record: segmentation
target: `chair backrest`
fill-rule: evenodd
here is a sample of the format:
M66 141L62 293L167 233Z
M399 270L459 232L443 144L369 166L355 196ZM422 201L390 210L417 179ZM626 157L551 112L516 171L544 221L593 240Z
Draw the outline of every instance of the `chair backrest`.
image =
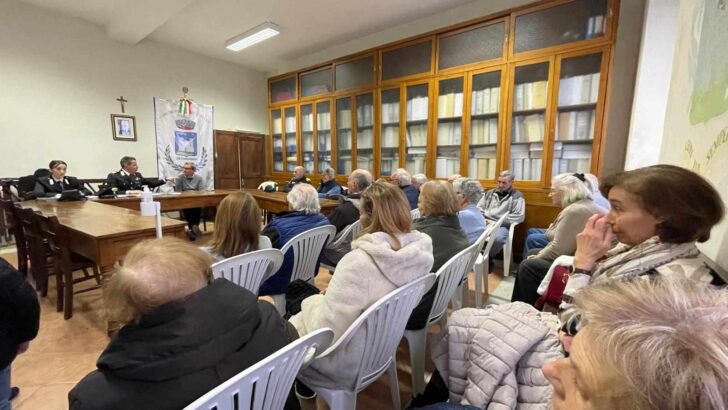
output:
M293 253L293 266L292 270L291 281L299 279L306 281L311 281L314 277L317 264L321 253L325 245L335 236L336 229L332 224L320 227L314 228L297 235L290 240L280 249L284 256L291 249Z
M493 232L496 224L487 224L485 229L481 235L477 238L473 245L475 245L475 251L471 254L471 258L468 263L468 268L472 269L476 261L479 254L481 253L486 242ZM467 276L463 279L466 280Z
M428 318L427 325L439 321L446 312L448 305L458 287L472 267L471 262L473 255L477 255L479 250L477 241L461 251L448 260L435 274L437 279L438 286Z
M413 220L421 217L421 216L420 212L418 208L416 208L411 210L411 215Z
M385 295L361 314L336 343L324 352L319 358L334 354L341 348L345 348L352 338L362 336L357 334L361 328L366 328L366 337L364 343L364 351L361 358L356 381L355 391L359 391L374 381L385 371L392 360L396 360L396 350L404 333L406 324L413 310L420 300L425 291L431 287L435 280L435 275L430 273Z
M272 274L278 271L283 262L283 253L278 249L262 249L231 257L215 263L211 267L214 278L224 278L244 288L257 295L262 282Z
M353 223L344 228L344 229L338 236L335 241L331 242L331 247L335 248L341 245L346 241L352 241L358 234L361 229L361 223L359 219Z
M493 244L495 236L505 220L510 214L506 213L493 224L489 224L490 229L490 235L488 235L487 244L481 254L488 255Z
M328 328L322 328L304 336L291 343L254 365L228 380L185 407L185 410L205 409L228 410L278 410L283 409L289 392L304 360L312 348L318 353L328 347L333 339L333 331Z

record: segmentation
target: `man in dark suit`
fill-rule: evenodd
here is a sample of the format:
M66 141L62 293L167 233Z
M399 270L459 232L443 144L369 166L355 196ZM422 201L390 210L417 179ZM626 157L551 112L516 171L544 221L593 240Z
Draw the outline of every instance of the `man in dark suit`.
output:
M119 193L123 193L127 191L142 190L143 186L146 185L150 188L156 187L165 183L165 181L144 178L141 173L137 173L138 165L135 157L125 156L120 160L121 170L114 173L109 173L107 177L106 186L108 188L117 188Z

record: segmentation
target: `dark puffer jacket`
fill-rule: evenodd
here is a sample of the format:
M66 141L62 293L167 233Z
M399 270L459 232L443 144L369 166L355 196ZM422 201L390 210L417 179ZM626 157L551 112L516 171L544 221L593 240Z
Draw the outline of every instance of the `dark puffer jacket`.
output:
M308 230L321 226L330 225L329 220L320 213L309 214L299 211L281 212L263 229L262 234L270 238L273 247L279 249L295 236ZM259 291L259 295L272 295L285 293L291 278L293 267L293 253L291 249L284 257L284 261L279 271L265 281L261 286ZM314 273L318 273L318 264Z
M130 323L123 327L111 341L97 362L97 369L84 378L69 392L69 405L71 409L181 409L223 382L285 346L292 337L286 323L271 304L260 301L250 292L224 279L219 279L184 300L162 305L136 323Z

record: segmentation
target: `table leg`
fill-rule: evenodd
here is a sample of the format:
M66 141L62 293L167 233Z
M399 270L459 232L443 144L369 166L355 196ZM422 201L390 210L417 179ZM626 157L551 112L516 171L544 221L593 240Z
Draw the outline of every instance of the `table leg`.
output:
M104 302L108 296L108 290L107 286L113 274L115 269L114 265L105 265L100 267L100 272L102 291ZM104 307L104 316L107 317L107 334L110 338L121 328L122 324L119 322L110 320L109 313L106 309L106 304Z

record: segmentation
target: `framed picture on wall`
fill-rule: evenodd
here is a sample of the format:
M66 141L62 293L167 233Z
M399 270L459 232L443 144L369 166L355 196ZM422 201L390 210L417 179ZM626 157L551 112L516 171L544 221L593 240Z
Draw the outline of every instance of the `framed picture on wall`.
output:
M137 134L135 120L134 116L111 114L112 134L114 140L131 141L137 141Z

